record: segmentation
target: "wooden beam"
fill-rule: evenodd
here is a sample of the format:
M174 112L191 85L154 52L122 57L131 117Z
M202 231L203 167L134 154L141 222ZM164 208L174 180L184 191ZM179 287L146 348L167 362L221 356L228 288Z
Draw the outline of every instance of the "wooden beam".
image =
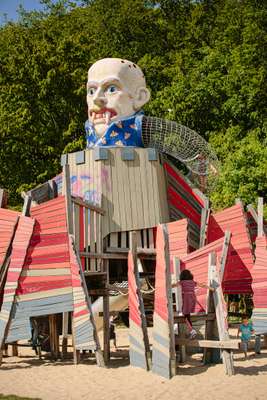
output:
M133 230L130 234L130 250L128 262L129 299L129 319L130 353L129 351L131 365L140 367L149 370L151 367L151 358L149 341L147 327L144 305L141 290L141 284L138 266L137 243L137 232ZM140 318L141 324L137 324L132 318L132 314L135 314L135 306L138 313L137 318Z
M7 191L4 189L0 188L0 208L6 208L7 204Z
M77 262L79 267L80 276L85 296L85 300L87 304L88 309L90 313L90 317L92 325L94 329L95 335L95 340L96 348L95 352L97 364L100 368L105 366L105 364L97 332L93 315L92 311L91 300L89 295L87 286L81 263L81 261L76 248L74 239L73 235L70 235L72 244L76 257Z
M22 215L27 216L31 215L30 214L30 211L32 200L31 196L27 195L24 198L24 203L22 211Z
M254 207L250 204L247 207L247 211L250 212L251 216L252 216L256 223L258 223L258 215Z
M228 253L231 237L231 232L227 230L228 231L225 231L224 241L221 254L220 261L219 272L221 281L223 280L224 272L225 267Z
M96 212L102 215L105 215L105 210L101 208L86 202L85 202L79 198L75 197L76 196L71 196L71 199L74 204L78 205Z
M110 359L110 323L109 296L108 294L103 296L103 340L104 360L106 365L107 365Z
M191 321L194 322L201 320L204 321L211 321L215 320L216 316L215 313L210 313L208 314L202 314L197 315L191 314L190 317ZM185 316L179 315L180 314L174 312L174 322L176 322L185 323L186 321L184 317Z
M65 193L67 216L68 231L69 235L74 233L73 224L73 215L72 204L71 197L72 199L71 193L71 189L70 172L70 168L68 164L65 164L63 168L63 177L64 181Z
M188 347L212 348L227 349L238 350L240 347L241 340L226 340L222 341L214 340L196 340L184 339L176 338L175 344L180 345L184 345Z
M229 340L229 337L227 321L227 310L223 295L220 278L219 274L216 267L216 257L215 253L211 253L209 261L209 286L211 286L215 289L212 293L212 299L214 303L215 311L216 315L216 319L220 341L225 341ZM226 372L226 374L230 376L234 374L233 355L231 351L227 350L222 350L222 357Z
M258 199L258 224L257 222L258 227L257 236L260 237L264 235L263 217L263 199L264 198L260 197Z
M83 257L93 259L97 258L104 259L128 259L128 254L124 252L122 253L97 253L83 252L79 252L80 256ZM138 255L140 258L149 258L153 259L156 257L153 255L147 254L140 254L140 256Z
M149 248L137 247L137 252L138 256L143 255L147 255L156 256L156 250L152 248ZM117 253L128 254L129 248L110 247L109 247L106 248L107 253Z

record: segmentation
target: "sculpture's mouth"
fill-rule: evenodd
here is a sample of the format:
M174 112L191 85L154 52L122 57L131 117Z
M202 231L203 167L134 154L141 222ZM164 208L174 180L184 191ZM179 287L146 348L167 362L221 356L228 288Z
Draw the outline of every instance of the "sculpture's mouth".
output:
M113 109L107 108L103 108L99 110L96 110L98 111L92 109L89 113L90 119L93 124L104 123L108 125L110 123L111 119L117 116L117 114L115 110Z

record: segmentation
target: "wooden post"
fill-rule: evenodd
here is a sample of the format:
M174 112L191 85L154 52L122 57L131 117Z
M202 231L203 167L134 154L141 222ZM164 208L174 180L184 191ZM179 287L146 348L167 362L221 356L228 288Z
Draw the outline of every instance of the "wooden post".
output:
M51 354L52 358L56 360L58 358L59 354L59 338L57 326L57 315L55 314L51 315L49 315L49 334L50 340Z
M231 237L231 232L229 231L225 231L224 241L221 254L220 261L220 265L219 269L220 279L221 283L223 280L224 273L227 257L229 248ZM216 263L216 258L215 261ZM212 261L214 261L213 259Z
M224 301L222 289L219 274L216 268L216 254L211 252L209 262L209 285L215 289L212 293L212 298L213 298L216 316L216 319L220 341L226 340L230 339L228 331L227 318L227 309ZM234 374L233 355L231 350L222 349L222 357L226 372L230 376Z
M32 198L28 195L27 194L24 198L24 203L22 213L22 215L27 216L31 215L30 214L30 206L31 208Z
M260 237L264 235L263 218L263 199L264 198L260 197L258 199L258 227L257 236Z
M208 317L206 321L205 338L205 339L209 340L218 339L218 333L215 324L215 320L211 318L209 318L209 315L214 314L215 310L213 298L212 294L210 290L208 290L207 302L207 306L206 306ZM205 348L204 350L203 359L203 363L205 364L209 364L213 362L214 362L214 349L209 348ZM211 278L210 275L210 266L216 264L216 252L215 254L214 252L209 254L208 275L208 285L210 285ZM217 351L219 350L215 350L215 352Z
M180 313L181 311L182 313L182 294L181 287L177 286L171 290L174 292L175 296L175 302L176 312ZM173 258L174 278L176 282L179 280L180 274L180 260L178 257L174 256ZM179 362L183 364L186 360L186 346L184 345L179 345ZM185 324L181 323L178 323L178 332L179 338L183 339L185 338L186 328Z
M7 191L5 189L1 189L0 187L0 208L6 208L7 204Z
M103 296L103 341L104 361L106 365L107 365L110 360L110 320L109 299L109 294ZM108 287L109 283L109 260L103 260L104 273L105 271L106 273L106 287Z
M156 246L157 250L155 292L155 304L153 322L153 332L154 340L153 344L152 371L169 379L175 375L176 375L176 357L175 348L174 327L173 304L172 298L171 277L170 269L169 246L168 229L166 224L162 224L157 226L157 237Z
M73 214L71 196L71 190L70 173L70 169L68 164L66 164L65 166L64 164L63 170L65 193L66 202L67 218L68 230L69 234L73 234L74 233L73 224Z
M13 343L12 344L12 356L14 357L18 357L18 347L16 342L15 342Z
M103 343L104 357L104 361L106 365L107 365L110 359L110 326L109 321L110 317L109 308L109 296L108 294L103 296Z
M73 360L75 365L77 365L80 361L80 351L76 349L75 335L74 332L75 331L74 324L73 312L71 313L72 325L72 338L73 354Z
M74 240L73 235L71 235L71 240L74 251L76 255L77 262L79 267L80 276L84 292L86 302L88 309L90 313L90 318L92 326L93 326L95 339L96 348L95 352L97 364L99 366L104 368L105 364L99 340L97 333L95 324L92 312L91 302L86 282L81 263L80 257L78 256ZM74 329L71 331L74 332ZM74 328L73 324L72 327Z
M138 262L137 251L137 241L138 243L137 233L134 231L130 233L130 250L128 258L128 271L129 293L129 320L130 328L129 332L130 342L130 361L131 365L140 367L149 370L151 366L151 359L149 342L147 328L145 312L143 300L141 292L141 287L138 266L142 264ZM137 322L131 317L136 313ZM140 232L138 232L139 236Z
M62 315L62 359L66 358L67 354L68 338L68 330L69 316L69 312L64 312Z

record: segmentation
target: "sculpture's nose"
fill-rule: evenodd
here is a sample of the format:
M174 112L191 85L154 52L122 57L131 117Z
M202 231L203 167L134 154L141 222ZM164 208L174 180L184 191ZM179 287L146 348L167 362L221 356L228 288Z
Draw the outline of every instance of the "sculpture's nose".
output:
M107 101L107 100L104 95L101 89L97 90L94 96L93 100L94 104L101 108L102 108L106 105Z

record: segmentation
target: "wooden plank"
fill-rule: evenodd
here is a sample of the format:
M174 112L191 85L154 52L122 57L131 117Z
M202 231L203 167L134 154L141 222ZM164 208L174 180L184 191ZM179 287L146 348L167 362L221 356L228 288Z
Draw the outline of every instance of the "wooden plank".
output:
M209 285L214 287L215 290L212 294L212 296L214 303L217 324L219 336L220 341L226 341L230 339L229 337L227 321L227 309L224 301L222 289L219 274L216 268L216 262L214 262L215 257L213 252L212 254L211 252L209 262L209 279L210 277ZM222 350L222 357L226 372L226 374L230 376L234 374L233 355L231 351L226 350Z
M130 359L131 365L138 366L149 370L151 366L151 358L149 341L143 299L141 293L141 285L138 267L137 244L137 236L135 231L130 232L130 249L128 261L128 279L130 283L129 286L129 318L130 328L129 332L130 336ZM138 350L136 347L136 341L138 344Z
M142 236L142 232L143 231L139 230L134 232L136 232L136 235L137 247L141 248L143 247L142 244L142 239L141 234Z
M30 210L32 199L30 196L26 195L24 198L24 202L22 211L22 215L27 216L31 215L30 214Z
M114 224L116 228L115 231L127 230L126 225L128 228L128 224L129 223L131 227L132 223L131 209L129 209L129 213L127 217L128 222L126 224L126 206L131 205L127 202L130 202L129 192L127 190L126 185L129 186L128 177L128 173L126 167L124 163L121 159L121 149L112 149L112 154L114 158L114 163L112 166L112 186L114 202L113 207L114 210L113 217Z
M80 351L76 349L75 336L74 332L75 332L74 320L73 316L73 312L71 313L72 319L72 338L73 354L73 361L76 366L79 363L80 359Z
M7 204L7 191L4 189L0 188L0 208L6 208Z
M146 211L150 213L153 218L153 222L152 225L156 225L161 222L160 221L159 215L160 211L159 192L159 188L157 178L157 169L155 164L154 163L147 160L147 165L148 177L150 174L151 179L150 186L152 190L152 198L151 196L152 204L151 209L147 210Z
M49 336L51 352L51 357L56 360L59 356L59 337L57 327L57 315L55 314L51 314L53 315L49 315Z
M89 228L90 230L89 223L89 216L90 210L86 208L84 210L84 238L85 244L84 242L86 252L89 252ZM85 271L89 271L90 267L90 261L87 257L85 260Z
M149 228L148 231L148 236L149 246L147 246L151 249L154 249L155 247L154 243L154 239L153 228Z
M115 201L113 198L113 190L112 185L113 179L111 173L111 162L108 158L108 160L103 160L102 163L101 174L103 174L102 187L102 207L106 212L102 220L102 232L103 238L108 234L116 229L116 227L113 221L113 205ZM111 153L109 150L109 155Z
M156 162L157 178L158 190L159 196L160 212L160 216L159 223L166 223L170 221L170 215L168 202L167 195L167 180L164 168L160 162ZM152 163L154 163L153 160Z
M247 207L247 211L250 212L251 216L252 216L256 223L258 223L258 215L256 211L252 205L250 203Z
M206 236L208 225L209 218L210 214L210 209L208 208L203 208L201 212L201 221L200 236L199 247L203 247L205 244L206 240Z
M69 312L64 312L62 316L62 359L65 359L67 355L68 339L68 328L69 316Z
M136 226L140 226L141 221L143 221L143 213L141 218L140 215L140 207L142 210L142 204L140 204L140 198L138 195L140 191L136 185L134 174L135 164L136 166L136 160L131 161L124 161L124 167L127 172L128 176L128 184L124 189L126 194L125 201L125 207L130 210L126 213L130 212L132 224L132 229ZM131 229L129 225L126 228ZM127 220L128 223L128 217Z
M95 231L95 212L91 210L90 211L90 252L95 253L96 251ZM90 268L92 271L96 271L97 269L97 267L96 260L93 259L90 263Z
M138 217L138 226L142 227L145 226L144 223L144 219L146 211L145 212L144 203L144 195L142 191L142 187L141 180L142 171L140 165L140 151L139 149L135 149L135 157L134 162L131 173L133 174L134 178L135 189L136 197L137 200L135 206L137 211Z
M194 340L186 339L176 338L175 343L180 346L183 345L187 347L212 348L225 349L238 350L240 347L241 340L226 340L222 341L214 340Z
M72 202L77 205L81 206L85 208L96 212L102 215L105 215L105 210L102 208L98 207L94 205L84 201L76 197L72 196Z
M127 251L128 251L127 246L126 248L127 244L127 232L121 232L121 248L126 250Z
M150 180L151 176L148 171L148 165L147 156L145 152L141 152L139 153L140 165L141 187L143 203L144 215L144 226L146 227L150 227L154 225L153 223L154 219L150 212L151 208L153 208L154 207L153 202L151 191L151 184Z
M75 244L79 249L80 239L80 206L78 205L74 202L74 213L73 211L74 219L74 232Z
M220 263L219 267L219 271L221 283L223 280L224 273L227 257L229 248L231 237L231 232L227 230L225 233L223 245L219 263Z
M108 294L103 296L103 341L104 359L106 366L110 360L110 321L109 302L109 296Z
M73 234L74 230L73 229L73 212L72 208L71 191L70 172L70 168L68 164L65 164L63 168L63 176L65 192L66 205L67 215L67 220L68 230L69 234Z
M96 345L96 349L95 353L96 355L96 359L98 366L104 367L105 365L102 352L101 353L101 348L98 336L96 329L95 322L93 317L91 301L88 291L84 273L83 272L80 258L75 247L75 244L74 239L71 235L71 240L74 251L79 268L80 276L82 283L83 290L85 295L85 298L88 309L90 313L90 319L94 329L94 337Z
M111 234L110 232L110 248L118 248L118 233L116 232L117 233L112 232Z
M172 288L172 292L174 293L175 297L175 307L177 313L182 312L182 294L181 287L182 286L178 285L174 288ZM173 259L173 263L174 269L173 278L175 282L178 282L180 278L180 260L178 257L174 256Z
M157 255L156 264L155 287L155 302L153 320L153 335L154 339L153 346L152 371L169 379L176 374L176 356L175 349L174 324L172 298L171 279L170 266L168 233L167 226L163 224L158 226L157 231Z
M96 222L95 220L96 233L95 231L96 241L96 252L101 253L103 252L103 243L101 231L101 214L97 213L95 215ZM102 263L101 259L98 259L97 262L97 271L101 271L101 267Z
M257 222L258 227L257 236L260 237L264 235L263 217L263 199L264 198L260 197L258 199L258 213L257 211L258 217L258 224Z

